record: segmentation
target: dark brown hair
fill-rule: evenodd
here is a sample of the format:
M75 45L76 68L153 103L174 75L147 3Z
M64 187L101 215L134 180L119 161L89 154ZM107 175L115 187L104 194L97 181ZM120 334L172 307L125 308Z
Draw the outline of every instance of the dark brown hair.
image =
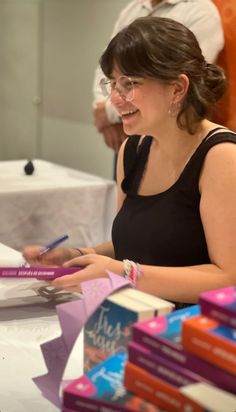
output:
M180 74L185 74L189 79L190 84L179 113L177 117L177 123L180 128L186 128L190 133L194 133L198 122L208 116L211 106L224 94L227 82L223 69L213 64L207 64L203 56L197 40L194 34L182 24L168 18L152 17L144 17L136 20L117 34L109 43L100 60L101 67L105 75L110 78L114 67L117 66L122 73L128 76L133 76L154 79L168 83L172 81L177 80Z

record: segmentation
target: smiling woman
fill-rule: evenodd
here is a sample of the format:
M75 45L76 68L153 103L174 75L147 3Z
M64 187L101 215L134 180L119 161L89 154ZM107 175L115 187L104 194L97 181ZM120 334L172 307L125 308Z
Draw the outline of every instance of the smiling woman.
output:
M85 266L77 273L56 279L53 285L73 290L80 290L80 283L86 280L107 275L108 269L129 279L132 285L144 291L175 302L177 307L197 302L200 292L235 284L235 254L236 232L231 229L236 226L236 134L208 120L207 116L215 102L223 95L226 85L226 78L222 69L212 64L207 64L193 33L181 24L167 18L147 17L138 19L125 28L112 39L101 58L101 67L106 78L101 85L109 95L122 120L124 129L130 136L121 147L118 159L118 212L113 224L111 242L82 250L83 256L75 249L58 248L57 254L53 250L48 252L47 261L55 262L55 257L59 254L65 266ZM32 262L43 263L43 259L37 259L39 247L27 247L24 252L25 258Z

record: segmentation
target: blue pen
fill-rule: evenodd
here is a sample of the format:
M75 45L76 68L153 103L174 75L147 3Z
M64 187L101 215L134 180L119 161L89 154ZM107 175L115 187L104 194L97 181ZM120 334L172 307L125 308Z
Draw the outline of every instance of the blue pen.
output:
M69 237L68 235L65 235L61 236L45 246L39 253L39 257L40 256L52 249L59 245L61 243L68 239Z

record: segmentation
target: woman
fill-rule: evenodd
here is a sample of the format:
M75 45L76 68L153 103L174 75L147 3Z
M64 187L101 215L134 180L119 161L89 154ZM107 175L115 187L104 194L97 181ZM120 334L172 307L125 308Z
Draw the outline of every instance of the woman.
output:
M123 144L119 153L117 173L118 179L118 213L114 221L112 232L112 241L96 247L81 250L57 248L45 255L44 260L38 260L39 246L25 248L24 257L30 262L84 266L80 272L56 279L52 284L72 291L78 290L82 281L106 275L107 269L126 277L141 290L175 302L189 304L197 302L200 293L206 290L228 286L236 283L236 256L235 252L236 234L236 135L224 128L207 120L210 108L224 93L226 81L223 71L217 66L206 63L194 34L181 24L167 18L148 17L138 19L125 28L112 39L101 58L101 67L106 77L100 84L121 116L125 133L131 136Z

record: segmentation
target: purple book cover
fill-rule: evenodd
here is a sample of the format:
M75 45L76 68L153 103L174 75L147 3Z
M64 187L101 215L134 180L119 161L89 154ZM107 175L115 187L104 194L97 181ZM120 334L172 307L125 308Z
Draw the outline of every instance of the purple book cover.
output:
M132 341L128 344L128 360L134 364L144 369L148 372L170 384L174 386L179 387L198 382L202 382L204 378L181 366L162 356L156 354L149 349Z
M172 361L212 382L221 388L234 393L236 392L236 377L217 367L216 366L205 361L183 349L181 342L181 333L183 320L200 314L200 308L198 304L187 308L181 309L164 316L156 317L148 321L137 322L137 323L133 325L132 332L133 340L141 345L143 345L158 355L160 355Z
M58 277L66 275L71 274L80 270L80 267L73 267L67 268L61 267L39 266L32 266L30 267L0 267L0 278L34 278L40 280L52 280Z
M224 288L205 292L201 294L199 302L201 307L202 314L212 318L228 327L236 329L236 286Z
M111 412L115 411L122 412L158 412L159 408L128 392L123 385L124 371L124 366L127 360L127 354L124 352L120 352L108 358L103 362L92 369L84 375L74 381L64 388L63 395L63 407L65 411L70 410L78 412Z

